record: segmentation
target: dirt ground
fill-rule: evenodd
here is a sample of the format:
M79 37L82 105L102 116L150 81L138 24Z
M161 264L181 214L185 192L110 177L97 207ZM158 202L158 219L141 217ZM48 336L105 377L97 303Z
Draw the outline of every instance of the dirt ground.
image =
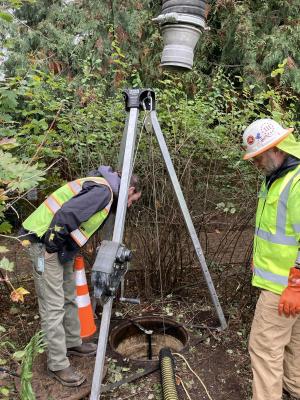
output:
M217 272L212 275L218 295L228 322L228 328L221 332L217 329L218 321L207 289L196 265L190 279L190 284L168 295L150 299L141 297L141 305L131 305L115 302L112 317L112 325L123 319L152 314L172 318L186 328L190 337L189 345L182 354L185 359L175 356L177 382L182 382L191 399L196 400L208 399L219 400L250 400L251 388L251 374L247 346L250 325L257 293L249 287L249 274L243 271L243 280L236 277L242 272L233 265L230 269ZM17 264L12 276L15 287L24 286L30 293L26 298L24 303L12 303L9 297L9 290L2 283L0 294L1 307L0 314L0 324L6 329L6 333L0 333L0 359L7 360L3 367L18 372L19 364L11 358L12 352L23 348L33 334L40 329L37 303L31 273L31 269L26 249L9 243L10 252L4 255ZM77 399L80 393L84 399L89 388L94 366L94 359L71 358L71 364L87 376L87 382L79 389L65 389L60 384L53 381L47 376L44 353L36 359L33 370L33 385L37 399L44 400ZM103 400L117 399L122 400L132 399L141 400L162 399L159 370L146 377L102 395ZM119 362L108 347L106 361L108 368L104 383L113 383L135 372L139 369L128 362ZM14 379L4 372L0 372L0 387L9 389L10 395L0 394L0 399L20 399L18 392L19 386L18 378ZM181 399L189 399L180 383L177 388ZM129 272L127 276L129 283L134 281L132 276L135 272ZM136 288L133 286L128 294L134 296ZM5 345L6 341L13 345ZM227 280L226 275L231 276Z

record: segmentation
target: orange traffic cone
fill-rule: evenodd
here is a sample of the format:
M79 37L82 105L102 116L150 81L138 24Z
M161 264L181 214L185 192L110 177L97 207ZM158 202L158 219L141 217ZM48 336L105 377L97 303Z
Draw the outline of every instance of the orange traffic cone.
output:
M77 295L76 300L78 307L78 312L81 328L80 336L83 338L90 336L96 332L96 326L94 320L92 308L89 293L85 272L84 265L84 260L82 256L76 256L74 266L75 272L76 294Z

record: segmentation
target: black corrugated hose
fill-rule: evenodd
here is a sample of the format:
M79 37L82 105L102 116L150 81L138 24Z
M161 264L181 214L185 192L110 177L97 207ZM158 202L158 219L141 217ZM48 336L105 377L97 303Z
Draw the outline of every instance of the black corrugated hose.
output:
M170 348L162 348L159 354L159 358L161 374L162 387L163 391L163 400L179 400L178 396L175 379L175 374L174 370L175 366L174 361Z

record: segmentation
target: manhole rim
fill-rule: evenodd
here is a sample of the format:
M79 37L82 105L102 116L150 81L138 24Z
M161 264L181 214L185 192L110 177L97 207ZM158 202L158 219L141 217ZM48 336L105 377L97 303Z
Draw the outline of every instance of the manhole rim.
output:
M114 341L117 333L120 332L128 327L133 325L131 321L134 321L141 324L146 321L146 322L150 321L163 322L170 326L174 328L179 328L180 332L184 338L183 341L174 335L170 335L177 339L181 341L182 347L178 352L180 353L185 351L189 345L190 341L190 336L187 330L183 325L175 320L168 317L163 317L160 315L146 315L144 316L140 316L129 319L123 320L111 329L109 336L109 342L110 348L113 354L118 358L123 360L126 359L130 363L137 366L147 366L154 365L158 364L158 359L151 360L147 360L135 359L129 358L120 353L116 349L116 344Z

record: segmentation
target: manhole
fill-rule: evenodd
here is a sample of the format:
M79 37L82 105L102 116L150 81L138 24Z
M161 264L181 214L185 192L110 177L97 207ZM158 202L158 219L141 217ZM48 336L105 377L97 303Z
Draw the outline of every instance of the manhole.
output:
M124 321L112 329L109 340L111 348L117 355L130 360L130 362L139 366L151 365L157 363L160 349L164 347L168 347L173 351L177 352L182 350L188 345L189 337L187 332L183 326L169 318L163 318L155 316L146 316Z

